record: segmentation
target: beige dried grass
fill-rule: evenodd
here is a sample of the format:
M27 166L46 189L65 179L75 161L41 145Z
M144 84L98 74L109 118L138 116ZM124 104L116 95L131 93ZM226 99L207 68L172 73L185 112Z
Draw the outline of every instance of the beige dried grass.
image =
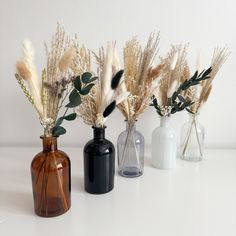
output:
M149 106L153 91L158 85L158 79L162 69L165 66L161 64L154 67L152 67L153 64L158 51L159 39L159 33L151 33L148 40L146 45L143 50L140 44L136 37L132 38L131 40L127 41L123 51L124 63L124 83L121 87L122 91L129 91L130 95L128 96L127 100L119 104L118 107L124 116L126 120L130 121L134 121L138 119L139 115L143 113L145 109Z
M187 55L187 51L188 45L183 45L179 44L181 45L172 45L170 50L167 54L165 58L161 57L161 65L163 65L163 67L160 74L160 78L159 85L153 93L156 98L159 105L161 109L162 113L163 116L170 115L170 108L171 104L170 103L170 99L181 83L188 79L190 75L189 68L186 57Z
M120 69L120 64L118 56L115 42L108 42L106 50L102 47L99 50L98 54L94 53L93 54L97 64L97 69L98 79L95 84L91 90L89 95L83 98L82 97L82 102L80 106L76 110L77 114L81 117L86 124L97 127L104 127L107 117L103 117L103 113L107 106L116 100L116 103L121 102L126 97L126 93L122 93L121 89L122 83L119 83L119 86L115 90L111 89L111 81L113 77Z
M67 95L69 94L75 72L70 68L76 65L76 60L78 60L78 54L81 59L80 51L78 52L79 45L77 41L75 44L76 39L71 39L66 33L63 27L58 24L56 32L53 36L50 47L45 44L45 46L47 61L46 68L42 72L41 80L38 79L38 76L34 62L34 52L32 44L29 40L25 41L23 47L23 55L22 59L18 61L16 65L17 73L16 77L22 88L26 96L34 106L39 115L40 121L44 129L45 136L52 136L52 128L54 127L58 114Z
M212 58L211 65L212 71L210 75L210 78L200 83L199 87L196 86L194 89L189 89L186 93L189 99L190 99L195 102L194 103L190 108L191 113L199 113L200 110L204 103L206 103L211 93L212 89L212 83L220 69L226 61L230 54L227 48L223 48L217 47L214 51Z

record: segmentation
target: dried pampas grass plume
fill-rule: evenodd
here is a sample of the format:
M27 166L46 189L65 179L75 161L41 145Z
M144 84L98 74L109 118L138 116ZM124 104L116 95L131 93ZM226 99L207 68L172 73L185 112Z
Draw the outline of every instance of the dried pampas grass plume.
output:
M76 110L77 114L83 119L86 124L91 125L97 127L104 127L106 121L108 116L112 113L118 103L124 102L124 101L130 93L122 89L123 85L122 77L124 71L119 68L121 68L117 50L115 42L108 42L106 50L102 47L99 51L98 55L93 53L95 57L98 67L97 69L98 73L98 78L97 82L93 87L88 95L82 99L82 103L80 105Z
M160 76L161 72L164 67L164 64L161 64L154 67L155 68L150 68L148 74L148 80L151 81L154 79L158 78Z
M31 79L32 75L30 71L27 67L25 63L22 61L18 61L16 64L17 73L25 80L26 80L26 81Z
M42 85L38 78L36 67L34 63L34 49L32 43L28 40L24 40L23 45L23 55L21 60L20 60L16 63L16 67L17 71L21 78L23 78L27 84L27 86L29 89L31 95L34 99L34 105L41 119L43 116L43 109L41 93L41 87Z
M183 45L179 44L181 45L172 45L170 50L164 58L161 58L161 64L164 65L161 72L160 77L159 85L157 89L157 91L153 91L158 103L161 107L163 107L167 108L167 110L162 112L166 114L168 113L170 98L181 83L188 79L189 79L189 68L188 66L186 56L187 58L187 51L188 45Z
M212 58L211 65L212 70L210 74L210 78L206 80L201 82L194 90L192 89L188 89L187 94L188 98L193 101L194 101L194 104L190 107L190 111L193 113L198 113L202 106L207 101L212 90L212 83L216 76L218 72L227 59L230 53L229 52L227 48L221 48L217 47L214 51ZM200 62L196 63L200 65ZM200 60L199 58L198 61Z
M124 82L121 87L123 92L127 91L131 93L126 100L118 105L118 107L123 115L124 115L126 120L131 121L131 122L137 120L138 116L143 113L145 109L149 106L152 94L154 90L158 85L157 81L160 74L163 68L163 64L152 66L158 51L159 39L159 33L151 33L144 48L142 48L140 43L135 36L132 40L127 41L123 50L124 60Z
M206 93L204 97L203 98L203 103L205 103L207 101L212 89L212 84L211 84Z
M23 42L23 55L22 60L25 64L29 70L31 74L32 79L34 80L33 82L35 86L36 87L40 87L41 89L41 85L38 78L38 75L34 60L35 55L34 48L32 43L29 39L25 39Z
M76 49L73 47L69 49L68 49L62 56L59 62L58 61L58 66L61 72L65 72L71 67L73 60L74 56L75 58L76 53Z

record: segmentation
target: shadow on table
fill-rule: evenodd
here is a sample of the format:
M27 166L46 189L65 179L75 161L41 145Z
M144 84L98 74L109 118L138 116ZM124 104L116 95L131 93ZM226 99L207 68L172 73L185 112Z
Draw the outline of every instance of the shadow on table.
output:
M21 214L34 215L33 201L33 197L31 193L29 193L13 191L0 190L0 209L5 211L9 213Z
M76 190L77 191L82 192L86 191L84 189L84 181L83 177L72 177L71 182L72 180L72 190Z
M151 158L145 158L145 166L149 167L153 167L151 163Z

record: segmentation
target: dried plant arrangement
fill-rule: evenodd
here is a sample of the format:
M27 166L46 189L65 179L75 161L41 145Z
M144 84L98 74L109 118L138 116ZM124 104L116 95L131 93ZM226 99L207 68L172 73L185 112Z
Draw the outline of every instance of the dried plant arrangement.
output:
M150 104L150 101L154 91L158 85L159 76L163 67L162 64L154 66L156 56L158 52L159 38L159 33L154 32L150 34L144 49L136 37L134 37L127 41L123 50L124 70L124 81L121 86L121 91L124 92L128 91L130 94L127 99L117 106L125 118L127 129L119 135L118 142L118 164L119 174L126 177L136 177L142 175L144 167L144 146L143 148L140 140L144 140L143 136L139 133L135 132L135 123L140 115L141 115ZM135 137L140 134L140 139L138 143L136 142Z
M197 70L194 75L190 78L190 73L186 58L187 52L187 46L180 45L176 46L172 46L170 51L165 58L161 58L161 65L163 65L160 76L159 85L155 91L153 96L151 105L155 108L157 113L162 117L167 117L177 112L187 109L193 104L193 100L190 99L185 93L189 88L209 79L212 71L211 67L206 70L204 70L199 74Z
M211 68L212 70L210 78L201 82L196 86L190 88L184 92L184 96L191 100L195 102L191 105L187 111L193 114L197 114L203 105L207 101L212 90L212 83L216 76L218 72L227 59L229 55L227 48L221 48L217 47L214 51L211 63Z
M82 102L80 106L76 108L76 112L78 116L82 118L85 123L94 127L101 128L105 127L105 122L107 118L113 111L118 104L126 99L129 94L130 93L126 91L122 92L120 88L122 84L122 77L124 72L121 68L120 62L117 51L115 42L108 42L106 50L102 47L99 51L99 55L94 54L98 67L97 72L98 76L95 84L92 88L88 96L82 98ZM75 84L75 89L78 90L80 89L80 85ZM92 73L89 73L89 77L92 78Z
M221 48L217 47L214 51L211 63L211 71L209 80L204 80L195 86L191 87L184 91L183 96L189 100L194 101L192 105L186 109L191 115L192 113L191 119L191 123L188 128L186 135L183 139L181 154L182 159L188 158L189 160L193 160L191 158L195 158L194 160L201 160L203 156L203 152L202 148L203 142L203 137L201 137L205 135L200 133L197 121L197 117L203 105L207 101L212 90L212 83L216 76L218 72L227 59L229 55L227 48ZM196 141L197 148L195 148L196 152L193 157L193 151L190 146ZM202 73L207 73L203 71ZM204 129L202 132L204 133Z
M34 60L34 49L32 43L28 40L24 41L23 46L23 56L16 64L16 68L17 72L15 76L29 102L33 105L39 117L40 122L44 129L44 136L48 137L53 136L58 136L63 134L67 131L61 126L63 120L74 120L77 114L73 113L67 115L68 108L73 107L71 103L67 105L67 108L63 116L57 120L60 111L67 97L71 91L71 88L76 77L75 74L81 72L81 69L75 70L77 68L84 68L78 66L79 63L84 62L86 49L80 47L76 38L72 39L67 35L63 27L58 24L56 32L52 38L50 48L45 43L45 47L47 60L46 67L42 70L41 79L39 78Z
M152 66L158 51L159 38L159 34L151 33L149 37L146 45L143 50L140 43L135 37L128 41L127 41L125 46L123 50L124 64L124 84L123 82L120 89L124 92L129 90L130 94L126 100L118 105L119 110L121 111L127 121L134 121L138 119L139 115L143 113L145 109L149 106L152 95L158 84L157 82L161 71L164 65L161 64L156 66Z

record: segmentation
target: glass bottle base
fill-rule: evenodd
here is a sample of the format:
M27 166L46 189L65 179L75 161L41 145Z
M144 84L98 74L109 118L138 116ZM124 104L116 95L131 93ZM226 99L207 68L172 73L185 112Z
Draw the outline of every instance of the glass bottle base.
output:
M51 206L43 209L35 209L35 214L41 217L49 218L52 217L59 216L67 212L70 208L70 204L69 202L67 208L63 208L63 205L60 198L58 198L54 197L47 200L48 201L47 204Z
M93 190L85 187L85 190L87 193L96 195L105 194L112 191L114 187L113 185L112 187L110 187L109 189L105 189L101 190L103 189L96 190L98 189L94 190L93 188Z
M180 158L183 160L191 162L198 162L202 161L203 158L201 157L196 157L190 156L192 157L188 156L181 156Z
M124 176L122 177L133 178L138 177L142 175L144 173L140 171L141 170L135 167L127 167L122 170L120 170L118 171L119 175Z

